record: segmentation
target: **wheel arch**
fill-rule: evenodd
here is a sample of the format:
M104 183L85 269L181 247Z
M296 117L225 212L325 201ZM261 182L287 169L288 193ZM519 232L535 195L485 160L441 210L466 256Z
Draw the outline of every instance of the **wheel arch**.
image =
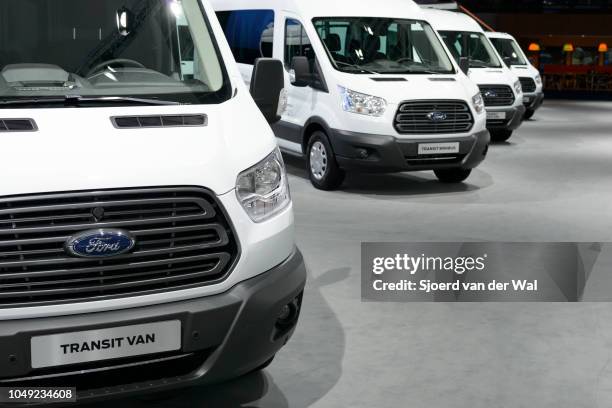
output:
M331 129L327 123L322 117L314 116L307 120L303 127L302 136L302 152L306 156L309 142L312 135L315 131L320 131L324 132L327 136L333 150L333 145L330 139L331 133Z

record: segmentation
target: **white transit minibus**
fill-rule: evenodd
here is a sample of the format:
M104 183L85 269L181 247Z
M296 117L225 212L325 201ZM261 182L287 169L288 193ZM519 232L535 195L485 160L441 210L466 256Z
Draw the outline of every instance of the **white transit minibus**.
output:
M375 3L347 0L214 0L213 5L245 80L249 80L256 58L273 57L284 61L287 90L287 108L279 122L273 126L282 151L305 157L311 181L316 188L329 190L339 187L347 171L376 172L399 172L433 170L442 182L462 183L485 158L490 140L480 91L459 68L416 4L402 0L383 0Z
M463 13L443 10L423 9L426 15L433 26L439 33L457 61L465 58L469 64L469 76L480 88L485 104L487 112L487 127L491 133L492 141L502 142L510 139L514 131L520 127L526 109L523 103L523 92L520 80L506 65L486 36L482 28L474 19Z
M0 166L3 177L0 186L0 387L77 387L78 402L153 393L178 387L223 382L266 366L291 336L298 320L306 274L302 257L295 245L292 206L284 164L269 123L277 120L284 82L282 61L263 59L256 61L250 91L246 88L211 6L204 0L0 0Z
M503 59L506 64L519 78L521 82L523 90L523 102L526 108L525 119L531 119L535 113L542 105L544 100L543 83L542 78L538 69L532 65L522 49L514 37L507 33L493 32L486 32L487 36Z

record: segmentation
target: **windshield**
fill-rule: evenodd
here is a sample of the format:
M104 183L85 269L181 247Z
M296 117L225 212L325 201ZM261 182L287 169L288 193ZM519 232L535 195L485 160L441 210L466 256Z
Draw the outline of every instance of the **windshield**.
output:
M326 48L332 62L339 71L354 73L401 74L450 74L455 72L450 59L432 28L426 22L385 18L371 18L367 17L347 18L315 18L313 22L319 36Z
M505 61L507 61L508 65L518 65L523 66L528 65L523 53L518 44L513 39L493 38L489 38L499 53Z
M470 68L502 68L501 63L489 41L484 34L475 32L442 31L440 34L447 45L457 62L462 57L469 58Z
M227 99L230 94L229 87L215 44L198 0L1 0L0 5L0 103L21 100L34 100L80 96L104 99L118 105L128 103L133 105L135 101L124 102L117 96L190 104L218 102Z

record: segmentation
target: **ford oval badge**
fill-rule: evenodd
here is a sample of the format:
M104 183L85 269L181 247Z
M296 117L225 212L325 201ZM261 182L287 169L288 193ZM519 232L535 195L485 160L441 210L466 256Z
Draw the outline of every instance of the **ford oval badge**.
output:
M441 122L447 119L447 114L443 112L435 111L427 114L427 118L432 122Z
M85 258L103 258L116 256L127 253L133 249L135 245L135 240L128 231L117 229L97 229L86 231L71 237L66 241L65 248L67 252L74 256Z

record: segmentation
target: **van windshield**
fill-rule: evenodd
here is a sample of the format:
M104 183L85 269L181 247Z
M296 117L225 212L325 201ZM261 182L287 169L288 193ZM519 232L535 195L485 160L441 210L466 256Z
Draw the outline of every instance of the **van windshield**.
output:
M508 62L509 65L525 66L528 65L519 46L515 41L511 39L497 38L489 38L497 50L504 60Z
M120 105L137 103L178 104L218 103L228 98L231 92L211 31L198 0L1 0L0 5L0 106L8 107L20 102L37 106L53 101L85 99L106 104Z
M353 18L334 17L332 18L315 18L313 22L316 30L327 51L332 62L338 70L351 73L406 74L451 74L455 72L451 61L430 25L421 21L386 18L357 17Z
M497 56L495 51L483 33L473 32L447 31L441 31L440 34L457 62L462 57L468 58L470 63L470 68L502 68L501 62Z

